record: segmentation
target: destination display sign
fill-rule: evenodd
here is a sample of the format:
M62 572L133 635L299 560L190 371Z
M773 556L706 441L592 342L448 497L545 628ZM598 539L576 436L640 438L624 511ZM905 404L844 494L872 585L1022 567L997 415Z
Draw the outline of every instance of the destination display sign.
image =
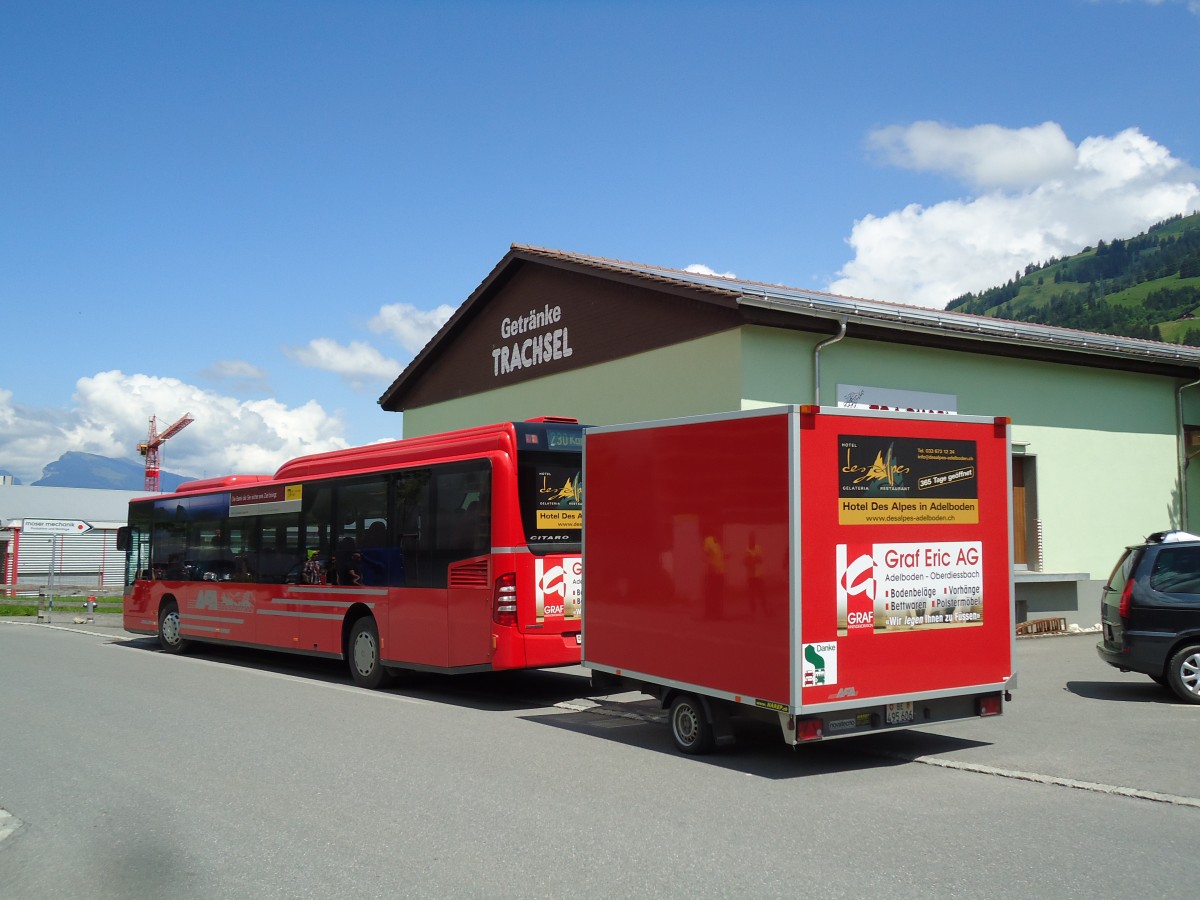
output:
M233 518L257 515L297 512L301 511L302 491L301 484L246 488L229 492L229 516Z

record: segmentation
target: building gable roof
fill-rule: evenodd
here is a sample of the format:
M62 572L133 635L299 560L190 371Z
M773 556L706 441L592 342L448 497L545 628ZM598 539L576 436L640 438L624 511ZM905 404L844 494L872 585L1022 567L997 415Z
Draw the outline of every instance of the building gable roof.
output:
M749 324L833 334L845 323L847 336L1009 357L1132 371L1189 379L1200 375L1200 348L1157 342L858 298L544 248L513 244L507 254L418 354L378 400L383 409L395 411L432 401L427 397L417 398L419 381L437 370L439 360L512 280L534 267L587 278L684 302L674 307L677 314L704 319L700 330Z

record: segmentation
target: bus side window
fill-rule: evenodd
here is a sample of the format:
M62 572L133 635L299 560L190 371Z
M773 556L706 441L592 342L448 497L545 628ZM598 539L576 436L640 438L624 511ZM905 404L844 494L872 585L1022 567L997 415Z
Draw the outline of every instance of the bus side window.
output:
M257 529L252 535L249 543L255 550L251 567L257 575L257 580L263 583L283 583L287 581L289 573L294 570L298 573L304 561L299 548L299 513L283 513L263 516Z
M335 489L337 575L339 584L364 585L382 585L387 583L387 513L388 479L384 476L371 476L338 484Z
M334 564L337 585L358 586L365 584L363 576L364 568L361 553L352 537L347 536L340 539L337 546Z
M303 491L301 526L302 536L296 562L286 577L298 583L320 583L320 579L329 584L336 584L336 571L334 567L332 538L333 524L333 490L329 483L306 484ZM317 577L319 582L305 581L305 566L314 556L319 562L309 568L307 578Z
M395 553L397 558L392 567L392 584L411 587L428 587L433 585L429 522L431 522L430 495L431 471L427 468L402 470L396 476L394 513L392 517Z
M186 524L173 523L155 523L154 528L154 536L152 542L152 571L156 577L168 580L181 580L185 578L184 563L184 555L186 544Z
M435 557L437 561L436 586L446 586L448 578L448 566L455 562L489 552L491 539L490 530L490 465L486 459L436 470L434 491L436 498Z

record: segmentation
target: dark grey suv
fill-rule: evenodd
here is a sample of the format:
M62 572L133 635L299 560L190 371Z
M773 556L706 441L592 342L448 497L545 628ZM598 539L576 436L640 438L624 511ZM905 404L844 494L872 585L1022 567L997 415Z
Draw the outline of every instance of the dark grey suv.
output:
M1200 536L1177 531L1154 533L1144 543L1126 548L1102 592L1101 613L1103 639L1096 647L1101 658L1115 668L1146 674L1159 683L1172 689L1184 701L1200 704Z

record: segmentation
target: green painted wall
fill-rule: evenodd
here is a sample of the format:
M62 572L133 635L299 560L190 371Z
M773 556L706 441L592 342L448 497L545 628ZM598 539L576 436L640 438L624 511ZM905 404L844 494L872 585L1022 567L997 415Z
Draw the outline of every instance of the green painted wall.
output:
M1189 531L1200 534L1200 457L1189 461L1186 468L1186 481L1188 517L1185 523Z
M1120 548L1153 531L1179 526L1175 394L1178 383L1173 379L876 342L846 339L822 350L822 403L834 404L838 383L956 395L961 414L1010 416L1014 440L1023 442L1036 467L1036 512L1043 525L1043 571L1057 573L1085 573L1093 579L1106 578ZM825 336L773 328L745 327L642 354L408 411L403 422L406 437L472 425L544 415L568 415L596 424L685 416L777 404L814 402L813 349ZM1200 459L1188 473L1192 529L1200 530ZM1200 390L1190 399L1200 422Z
M1093 578L1106 578L1119 549L1151 532L1179 526L1178 508L1175 391L1179 382L1166 378L892 344L846 339L821 350L822 403L835 404L838 383L956 395L960 414L1007 415L1013 420L1013 442L1026 441L1037 468L1037 514L1043 525L1043 569L1049 572L1089 573ZM774 402L813 402L813 350L820 336L765 328L747 328L743 353L745 388L742 407ZM1200 530L1200 460L1189 474L1191 525Z
M743 383L742 408L783 404L810 404L814 402L813 375L813 351L816 345L827 336L773 328L751 326L743 329L742 375ZM827 404L832 402L834 385L830 385ZM827 351L822 351L822 357L827 358ZM836 352L836 345L828 353Z
M1197 454L1196 458L1189 460L1186 467L1187 479L1186 485L1189 516L1187 523L1189 530L1200 534L1200 447L1185 447L1184 451L1186 455ZM1182 393L1183 421L1188 425L1200 426L1200 385L1185 387Z
M736 329L645 353L404 412L405 437L434 433L473 425L551 415L571 416L590 424L607 424L692 415L739 408L741 339Z
M1051 572L1087 572L1095 579L1106 578L1121 547L1136 542L1152 532L1178 526L1178 498L1175 475L1176 455L1174 436L1124 432L1013 425L1014 440L1029 440L1028 453L1034 457L1037 473L1037 514L1043 523L1044 569Z

